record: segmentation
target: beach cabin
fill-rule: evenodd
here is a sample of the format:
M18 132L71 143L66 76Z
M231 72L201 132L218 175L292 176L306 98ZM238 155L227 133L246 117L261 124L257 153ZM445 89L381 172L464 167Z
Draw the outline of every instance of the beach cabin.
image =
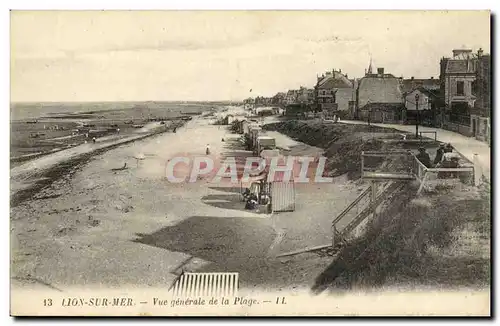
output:
M257 126L252 126L250 129L250 141L251 149L254 150L256 149L257 145L257 138L258 138L260 133L261 133L262 128Z
M271 150L275 149L276 145L276 141L275 138L267 136L259 136L257 139L256 154L260 155L261 152L265 149Z

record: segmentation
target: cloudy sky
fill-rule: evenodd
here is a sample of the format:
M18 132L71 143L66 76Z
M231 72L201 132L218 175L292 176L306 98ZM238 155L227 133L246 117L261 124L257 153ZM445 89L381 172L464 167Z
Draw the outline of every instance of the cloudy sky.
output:
M490 53L490 20L488 12L337 12L327 11L305 12L280 11L270 12L230 12L104 11L76 12L60 11L20 12L11 12L11 101L113 101L172 100L239 100L255 94L269 96L277 92L301 86L314 86L316 75L333 68L340 69L351 77L362 77L372 54L374 66L381 67L397 76L424 78L439 75L439 58L450 55L453 48L471 47L475 52L479 47Z

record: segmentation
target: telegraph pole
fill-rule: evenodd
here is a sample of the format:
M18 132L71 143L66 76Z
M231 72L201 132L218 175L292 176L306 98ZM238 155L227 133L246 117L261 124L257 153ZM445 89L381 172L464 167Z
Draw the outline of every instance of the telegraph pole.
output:
M417 115L416 120L416 137L418 140L419 136L418 130L419 124L419 108L418 110L419 102L419 94L417 93L416 92L415 97L416 111Z

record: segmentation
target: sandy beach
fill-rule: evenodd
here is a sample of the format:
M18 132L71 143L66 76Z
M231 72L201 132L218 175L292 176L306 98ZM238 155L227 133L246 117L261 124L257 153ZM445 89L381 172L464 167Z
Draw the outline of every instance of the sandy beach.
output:
M334 215L339 213L360 190L345 180L337 180L332 184L301 188L297 186L297 208L295 212L267 215L245 211L234 184L217 185L203 180L196 183L170 184L165 177L165 163L181 153L202 156L208 143L215 157L226 156L233 149L228 149L230 142L221 140L235 138L223 127L211 125L216 117L199 118L192 120L175 133L165 133L124 145L94 156L69 179L63 179L34 197L11 209L12 275L13 285L36 284L42 287L62 290L69 287L117 287L125 284L138 287L169 287L176 277L175 271L184 262L190 258L190 267L198 271L235 271L240 273L242 287L291 288L309 286L330 261L313 254L286 260L275 258L281 253L313 245L327 244L331 241L330 224ZM321 149L298 143L286 136L274 132L279 146L296 149L296 154L321 153ZM135 157L142 152L144 160L137 161ZM113 171L126 163L128 169ZM324 197L325 190L331 195Z

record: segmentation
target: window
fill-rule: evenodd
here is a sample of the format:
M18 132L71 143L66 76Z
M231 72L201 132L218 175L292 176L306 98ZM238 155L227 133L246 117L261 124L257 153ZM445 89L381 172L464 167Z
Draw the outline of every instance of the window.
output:
M474 95L478 94L478 84L476 80L474 80L471 84L471 91L472 95Z
M464 95L464 81L457 81L457 90L456 95Z

